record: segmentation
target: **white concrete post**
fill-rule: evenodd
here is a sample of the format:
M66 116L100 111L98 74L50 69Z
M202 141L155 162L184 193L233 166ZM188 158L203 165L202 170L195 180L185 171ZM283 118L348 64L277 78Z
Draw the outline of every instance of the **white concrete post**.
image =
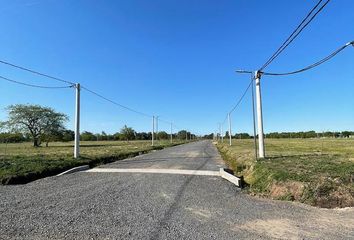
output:
M230 113L228 113L228 117L229 129L229 144L231 147L232 143L232 139L231 124L231 118Z
M173 140L173 132L172 127L173 127L171 122L170 127L170 141L172 144Z
M154 131L155 125L155 118L156 117L152 116L152 132L151 130L152 138L152 146L154 146L154 133L155 129Z
M264 139L263 124L262 107L261 92L261 88L260 83L261 73L257 71L255 73L256 94L256 101L257 117L258 137L259 159L260 158L264 158L265 156Z
M76 96L75 115L75 131L74 148L74 158L76 158L80 157L80 85L78 82L75 87L76 87Z
M158 116L156 116L156 140L158 140Z

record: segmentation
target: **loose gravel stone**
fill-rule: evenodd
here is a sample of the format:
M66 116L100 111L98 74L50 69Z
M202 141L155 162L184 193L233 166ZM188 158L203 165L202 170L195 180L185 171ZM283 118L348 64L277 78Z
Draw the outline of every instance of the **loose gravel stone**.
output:
M136 173L97 173L80 172L58 177L45 178L23 185L0 186L0 239L354 239L354 210L349 208L345 209L320 209L296 203L266 200L246 195L233 185L220 177L184 175ZM102 166L106 168L145 168L211 170L217 170L224 165L216 149L210 141L202 141L170 148Z

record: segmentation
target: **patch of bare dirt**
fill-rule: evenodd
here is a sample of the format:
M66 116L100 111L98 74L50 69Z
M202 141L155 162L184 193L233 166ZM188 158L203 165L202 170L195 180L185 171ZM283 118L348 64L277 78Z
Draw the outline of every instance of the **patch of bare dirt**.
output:
M330 193L326 195L318 196L315 198L316 204L317 206L325 208L331 208L340 207L338 208L350 207L354 206L354 192L353 192L349 189L345 187L338 187L335 191L331 191Z
M289 181L285 182L279 182L273 183L270 189L270 197L274 199L279 199L286 198L289 200L294 200L299 201L301 198L303 194L305 187L303 183L295 181Z

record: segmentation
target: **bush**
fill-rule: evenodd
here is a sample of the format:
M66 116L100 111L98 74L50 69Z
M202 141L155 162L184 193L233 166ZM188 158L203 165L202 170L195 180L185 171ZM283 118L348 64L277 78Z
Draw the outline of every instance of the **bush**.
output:
M0 142L3 143L16 143L23 142L27 140L21 133L0 133Z

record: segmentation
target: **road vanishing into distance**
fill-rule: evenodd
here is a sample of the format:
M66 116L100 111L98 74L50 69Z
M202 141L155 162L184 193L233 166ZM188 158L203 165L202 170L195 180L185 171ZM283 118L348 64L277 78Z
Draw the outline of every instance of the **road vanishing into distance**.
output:
M169 170L198 170L206 172L217 171L224 165L218 151L210 141L201 141L174 147L101 166L93 172L88 171L59 176L45 178L23 185L0 186L0 239L229 239L354 239L354 212L353 208L341 209L320 209L297 203L276 201L258 198L245 194L234 185L218 176L209 175L171 174ZM155 173L131 173L130 169L153 169ZM126 169L128 172L113 172L116 169Z

